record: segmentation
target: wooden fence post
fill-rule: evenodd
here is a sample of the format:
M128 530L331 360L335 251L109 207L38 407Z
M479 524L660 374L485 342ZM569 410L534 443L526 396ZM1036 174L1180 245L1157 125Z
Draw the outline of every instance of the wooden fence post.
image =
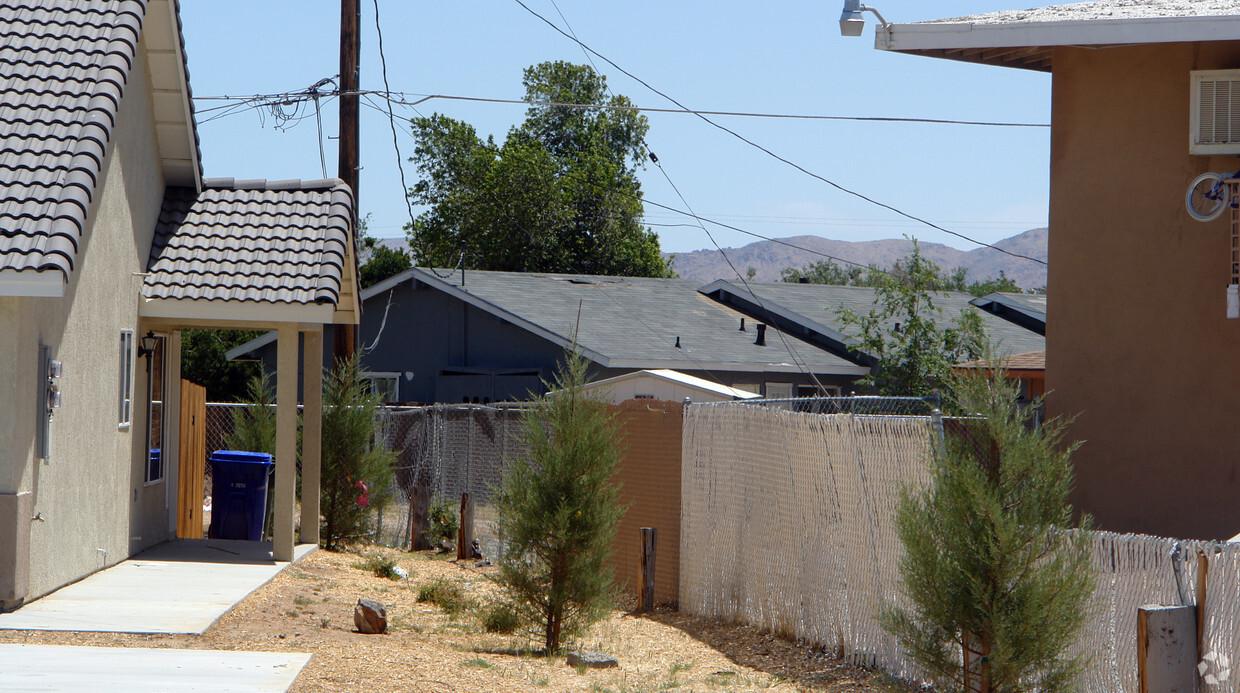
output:
M654 607L655 572L656 562L656 550L657 528L645 527L640 529L642 539L641 560L641 576L639 588L639 611L644 612L652 611Z
M1197 684L1196 608L1191 606L1174 606L1146 605L1138 609L1137 620L1138 675L1139 693L1194 693Z
M473 557L472 545L474 538L473 515L473 506L468 493L461 493L460 517L457 546L457 559L462 560Z

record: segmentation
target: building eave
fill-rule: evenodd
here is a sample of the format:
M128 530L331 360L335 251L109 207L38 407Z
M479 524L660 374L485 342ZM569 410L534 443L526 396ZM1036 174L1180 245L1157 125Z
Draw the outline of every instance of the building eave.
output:
M989 23L969 21L892 24L885 28L876 26L875 49L1045 72L1051 72L1051 58L1054 47L1069 46L1100 48L1127 45L1157 43L1240 40L1240 16L1207 15L1188 17L1166 17L1033 22L1019 21Z
M63 297L65 288L65 277L63 273L56 270L40 271L18 271L6 269L0 271L0 296L23 297Z

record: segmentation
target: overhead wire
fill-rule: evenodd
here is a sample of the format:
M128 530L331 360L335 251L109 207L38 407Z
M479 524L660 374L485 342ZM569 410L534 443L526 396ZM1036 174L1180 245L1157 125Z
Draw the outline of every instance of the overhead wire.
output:
M787 340L782 329L776 327L774 331L778 335L782 345L796 367L811 379L820 392L827 392L822 384L807 363L796 353ZM770 314L760 298L752 289L723 249L705 226L699 219L698 224L735 274L750 295L764 312ZM683 204L696 219L691 206L675 184L643 136L640 142L650 159L658 168ZM585 49L585 44L578 40L570 24L554 0L550 0L553 6L560 15L573 39L580 45L595 72L598 73L597 67ZM604 83L604 89L610 92L610 88Z
M391 132L403 194L402 194L410 221L410 229L414 228L414 216L408 194L409 190L406 180L403 164L403 158L400 150L394 116L391 106L391 102L387 101L388 105L387 114ZM378 0L373 0L375 15L375 24L378 37L377 43L380 57L382 77L385 91L390 89L388 80L382 30L381 26Z
M769 113L765 112L708 110L609 104L589 104L554 101L538 101L442 94L416 94L398 91L358 90L355 94L381 97L397 105L413 107L432 100L445 100L481 103L555 107L590 110L632 111L653 113L769 119L876 122L1016 128L1050 128L1048 123L1006 122L914 117ZM266 101L296 94L271 94L246 97L208 96L195 96L194 101L228 100L241 102ZM199 114L230 107L226 105L196 110ZM341 92L334 92L332 96L341 96ZM407 97L420 97L411 101Z
M846 187L810 170L786 158L701 114L695 114L698 118L777 160L840 191L909 219L975 244L986 247L1014 257L1020 257L1044 265L1045 261L1008 250L948 229ZM683 109L690 110L677 100L654 87L645 81L579 40L531 8L522 0L514 0L518 5L565 37L571 40L635 81Z

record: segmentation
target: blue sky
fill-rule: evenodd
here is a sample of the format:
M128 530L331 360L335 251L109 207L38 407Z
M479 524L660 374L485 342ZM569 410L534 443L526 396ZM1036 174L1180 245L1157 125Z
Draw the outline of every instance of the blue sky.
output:
M784 0L772 3L729 0L627 0L524 0L531 9L564 28L565 20L581 41L692 109L811 115L904 117L1046 123L1050 114L1050 75L875 51L871 14L863 38L842 38L837 23L843 0ZM713 117L718 122L837 184L989 243L1046 223L1050 129ZM771 158L691 115L651 113L648 143L664 170L650 164L641 174L645 198L769 237L816 235L845 240L915 237L967 249L974 245L862 202ZM587 61L581 49L511 0L378 0L390 91L519 100L522 68L546 60ZM339 3L326 0L181 0L192 88L197 98L297 92L338 71ZM199 126L206 175L274 179L323 177L314 108L303 106L300 122L281 130L268 111L246 110L215 118L220 101L198 100ZM408 220L387 115L363 104L360 210L371 215L373 235L399 237ZM413 108L395 108L403 157L413 149L406 119L438 112L470 123L499 140L524 116L524 106L432 99ZM1024 7L1004 0L875 0L887 20L902 23ZM681 252L714 246L693 219L648 206L647 221L659 234L664 251ZM362 0L362 89L383 90L373 0ZM673 104L595 58L611 89L643 107L674 108ZM328 177L336 174L337 103L332 99L321 106L322 140ZM758 239L707 224L719 245L736 248ZM408 185L416 181L416 169L405 164Z

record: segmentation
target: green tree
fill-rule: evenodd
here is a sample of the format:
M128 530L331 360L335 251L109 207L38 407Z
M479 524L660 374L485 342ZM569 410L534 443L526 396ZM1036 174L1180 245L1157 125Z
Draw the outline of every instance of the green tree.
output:
M225 437L225 443L228 449L241 451L262 452L274 455L276 438L276 417L275 396L268 373L261 373L252 377L248 382L245 407L231 408L233 428Z
M402 249L387 247L368 232L372 214L368 214L358 221L358 236L366 262L359 267L359 281L361 288L365 289L412 267L412 262L407 252Z
M871 373L857 382L883 395L904 396L927 396L946 381L954 364L979 357L985 348L987 340L981 318L977 311L965 308L948 322L934 302L944 278L937 265L921 256L919 246L915 243L909 256L897 262L891 273L871 273L876 291L875 306L869 313L862 314L847 308L837 309L837 316L846 330L855 330L853 350L867 355L875 360Z
M364 376L358 357L338 360L325 381L322 426L322 447L321 510L324 520L321 542L327 550L339 550L345 542L365 536L372 512L383 504L391 487L395 454L384 446L382 438L375 435L375 416L379 401Z
M875 278L882 273L876 266L872 265L868 268L861 267L856 265L841 265L831 260L812 263L801 268L788 268L780 271L782 281L790 283L802 283L849 286L874 286Z
M1067 500L1074 484L1070 456L1078 445L1064 443L1066 421L1056 419L1035 428L1031 410L1017 405L1018 386L1001 372L954 376L947 391L957 407L971 416L959 420L932 459L932 488L922 493L905 491L895 521L905 552L901 560L902 588L908 607L885 607L879 620L935 681L936 690L962 692L981 690L1008 693L1031 691L1070 691L1086 660L1068 653L1087 618L1095 581L1088 554L1088 517L1071 533L1073 511ZM969 654L964 668L958 657L962 649Z
M641 187L636 175L646 158L643 141L648 128L646 118L630 108L632 104L625 96L608 96L605 78L586 66L547 61L524 70L525 99L532 103L522 124L511 129L501 146L492 137L482 140L471 125L438 114L412 119L412 131L417 143L412 158L422 177L408 192L413 203L429 206L407 230L414 257L418 264L490 270L568 272L630 276L671 277L670 265L660 255L657 234L642 226ZM607 106L611 109L584 108L579 105Z
M185 329L182 333L182 366L181 377L206 387L208 402L235 402L246 400L248 382L261 371L259 364L253 361L229 361L225 355L227 351L262 335L262 331L240 330Z
M619 459L619 433L603 399L584 390L588 362L578 352L569 353L550 388L552 392L538 399L525 419L522 438L529 456L511 460L496 499L499 531L506 541L499 559L500 574L497 579L522 621L537 628L549 653L559 650L566 638L580 635L589 625L603 618L614 603L612 572L605 564L623 511L612 476Z
M788 268L780 271L783 282L850 286L875 287L882 286L886 280L883 275L903 276L909 272L908 260L898 260L892 267L884 269L872 264L867 267L855 265L841 265L832 260L814 262L801 268ZM995 292L1022 293L1022 289L1001 270L997 278L978 281L969 281L967 268L957 267L948 274L931 261L921 258L923 266L915 269L922 272L920 280L929 291L960 291L979 297ZM1044 289L1032 290L1027 293L1046 293ZM920 253L914 241L914 252ZM924 272L928 268L933 268L933 272Z

